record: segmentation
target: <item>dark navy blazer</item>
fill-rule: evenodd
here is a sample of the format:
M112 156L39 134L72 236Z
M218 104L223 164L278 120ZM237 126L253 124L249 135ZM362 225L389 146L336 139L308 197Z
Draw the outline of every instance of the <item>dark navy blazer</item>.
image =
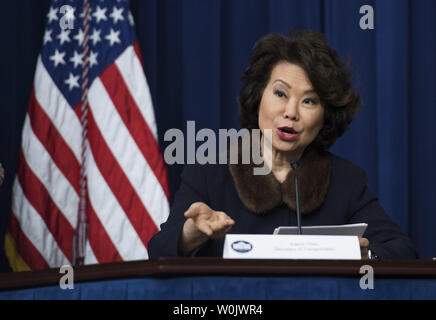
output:
M148 244L149 258L178 256L178 243L185 220L184 213L193 202L204 202L216 211L223 211L236 222L229 233L242 234L272 234L275 228L279 226L293 226L297 225L296 212L283 203L278 205L266 213L261 215L252 212L246 208L239 198L231 175L227 165L212 164L200 165L185 165L181 176L182 180L173 202L168 220L161 225L161 231L154 235ZM324 202L317 210L302 215L302 225L332 225L358 223L363 222L369 224L363 236L369 239L371 252L381 258L392 259L398 258L405 259L413 259L417 257L416 253L410 240L389 217L379 203L377 198L368 188L366 175L363 169L340 157L330 154L332 167L331 182ZM215 240L211 239L191 254L195 256L207 256L222 257L223 247L224 240Z

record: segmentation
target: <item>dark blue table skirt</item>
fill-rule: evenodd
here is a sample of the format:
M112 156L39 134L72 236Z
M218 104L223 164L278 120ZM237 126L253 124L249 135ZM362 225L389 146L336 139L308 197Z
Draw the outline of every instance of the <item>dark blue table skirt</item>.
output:
M206 277L196 276L194 277L145 278L76 283L73 290L63 290L58 286L53 286L0 292L0 299L113 299L120 300L129 299L188 300L192 299L201 300L270 300L323 299L436 299L436 278L374 278L374 290L360 288L358 277L307 277L303 276L293 277L252 277L212 276Z

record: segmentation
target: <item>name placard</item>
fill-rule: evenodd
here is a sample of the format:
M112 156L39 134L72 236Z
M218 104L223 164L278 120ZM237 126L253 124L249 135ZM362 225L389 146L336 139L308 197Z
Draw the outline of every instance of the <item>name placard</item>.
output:
M274 235L252 234L226 234L223 253L223 258L234 259L329 259L352 260L361 260L361 255L359 243L357 236L344 236L292 235Z

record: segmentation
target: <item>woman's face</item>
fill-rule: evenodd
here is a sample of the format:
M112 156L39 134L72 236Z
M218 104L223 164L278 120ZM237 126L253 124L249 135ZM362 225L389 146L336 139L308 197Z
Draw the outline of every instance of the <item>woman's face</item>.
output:
M320 99L314 90L311 83L307 77L305 71L297 65L286 62L280 62L273 68L270 79L264 91L260 102L258 124L263 134L265 129L272 129L272 144L273 150L281 153L285 153L289 158L300 158L306 147L316 138L324 123L324 107L320 104Z

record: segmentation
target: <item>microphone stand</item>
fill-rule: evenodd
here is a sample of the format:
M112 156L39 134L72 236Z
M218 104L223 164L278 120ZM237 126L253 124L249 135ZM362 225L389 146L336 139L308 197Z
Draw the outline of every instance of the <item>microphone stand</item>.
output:
M301 220L301 216L299 198L299 192L298 173L298 169L299 163L298 159L292 159L291 162L291 166L294 171L295 180L296 200L296 206L297 220L298 234L301 235L302 233Z

